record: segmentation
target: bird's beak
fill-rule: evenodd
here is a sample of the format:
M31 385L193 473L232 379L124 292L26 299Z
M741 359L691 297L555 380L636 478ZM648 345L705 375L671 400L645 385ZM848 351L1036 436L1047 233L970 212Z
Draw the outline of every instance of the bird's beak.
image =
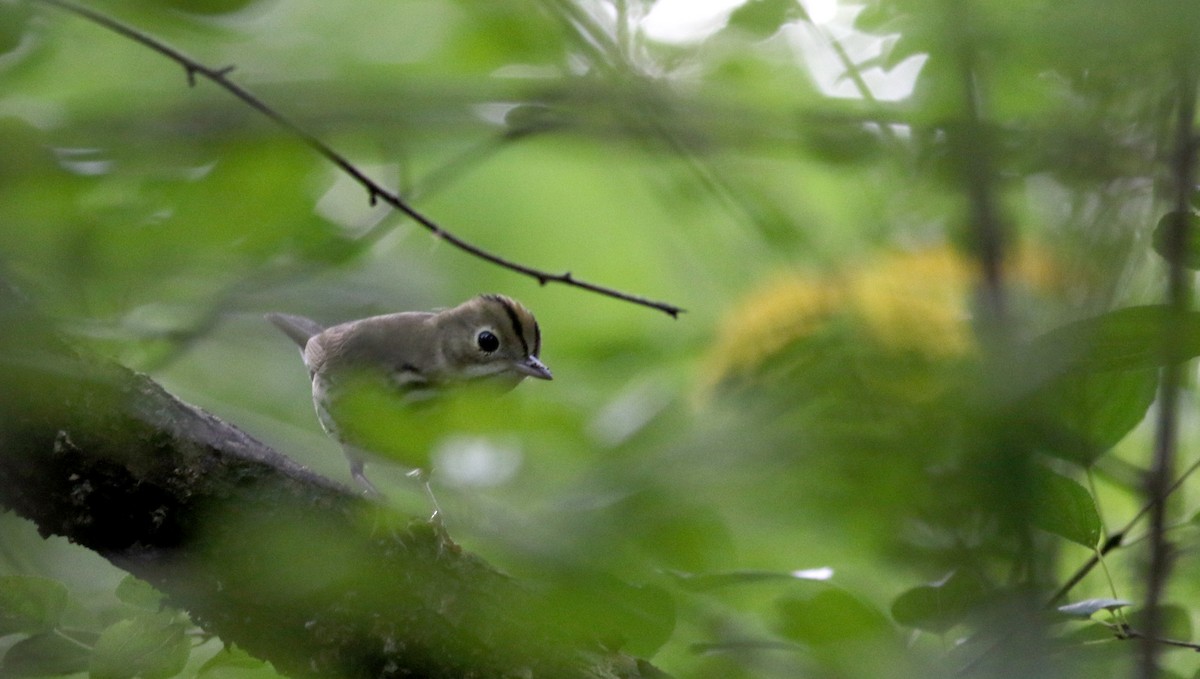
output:
M515 364L515 370L521 374L539 379L548 380L553 380L551 370L535 356L529 356L525 360Z

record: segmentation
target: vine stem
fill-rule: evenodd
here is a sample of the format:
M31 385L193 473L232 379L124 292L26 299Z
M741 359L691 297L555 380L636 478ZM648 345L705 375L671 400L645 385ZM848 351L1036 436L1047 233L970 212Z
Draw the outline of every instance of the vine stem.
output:
M385 188L339 152L269 105L250 91L229 78L234 66L215 68L207 66L160 40L108 16L67 0L35 0L83 18L142 45L184 67L189 86L195 86L198 76L219 86L287 131L341 170L364 188L372 205L382 201L413 220L437 238L470 255L509 270L536 279L540 285L559 283L662 312L675 318L686 310L673 304L654 300L576 278L571 272L553 273L531 267L501 256L468 241L447 230L431 218L411 205L397 193Z

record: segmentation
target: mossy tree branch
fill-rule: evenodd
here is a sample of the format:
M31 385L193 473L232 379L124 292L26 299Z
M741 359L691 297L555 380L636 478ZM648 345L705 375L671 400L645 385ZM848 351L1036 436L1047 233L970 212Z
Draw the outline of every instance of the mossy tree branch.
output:
M72 349L7 288L0 291L0 505L35 522L43 535L62 535L159 588L171 604L186 610L199 626L295 677L633 677L657 674L648 664L605 650L601 645L544 620L552 603L440 536L423 521L404 518L310 472L232 426L171 396L147 377Z

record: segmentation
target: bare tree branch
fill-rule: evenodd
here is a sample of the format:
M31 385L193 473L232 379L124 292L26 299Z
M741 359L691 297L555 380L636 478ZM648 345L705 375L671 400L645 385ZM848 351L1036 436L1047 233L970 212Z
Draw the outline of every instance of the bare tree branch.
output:
M94 10L63 0L37 0L86 19L141 44L183 66L190 85L194 86L198 76L215 83L295 136L366 189L371 204L382 201L412 219L438 238L475 257L537 280L539 284L560 283L663 312L675 318L684 311L681 307L588 282L574 277L571 272L556 274L534 268L500 256L457 236L411 205L397 193L388 190L331 147L270 106L257 96L228 77L235 67L211 68L153 37Z

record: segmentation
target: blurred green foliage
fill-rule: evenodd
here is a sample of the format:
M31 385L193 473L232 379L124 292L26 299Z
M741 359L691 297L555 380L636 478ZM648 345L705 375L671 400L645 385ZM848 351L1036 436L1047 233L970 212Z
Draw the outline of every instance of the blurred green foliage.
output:
M407 412L371 395L360 424L406 465L428 464L454 539L515 575L564 594L546 624L580 626L683 677L1128 676L1136 642L1119 639L1113 624L1137 625L1144 589L1143 523L1061 602L1049 595L1138 513L1166 329L1187 359L1200 352L1200 317L1169 318L1161 307L1164 240L1156 225L1170 209L1174 117L1180 78L1195 77L1200 5L1186 1L874 0L833 5L750 0L683 38L656 32L667 0L415 0L355 4L253 0L93 2L89 6L161 39L235 79L458 235L508 258L684 306L681 319L505 271L456 251L385 208L269 120L145 48L37 0L0 0L0 272L83 345L119 359L332 478L348 481L340 450L320 433L295 349L260 318L265 311L295 312L328 322L399 310L450 306L480 292L509 293L537 312L554 380ZM29 525L0 516L0 676L273 677L269 667L204 635L94 558L40 539ZM1178 558L1167 592L1170 636L1189 642L1199 594L1193 490L1185 482L1169 501ZM329 567L302 559L307 526L278 531L277 586L302 588ZM981 289L984 228L1000 230L1005 313L997 330ZM422 512L424 500L399 465L378 464L370 472L394 502ZM1179 423L1183 463L1197 459L1195 404L1187 384ZM1195 676L1194 654L1163 648L1171 676ZM1056 604L1103 602L1058 616ZM1183 261L1195 267L1195 237Z

